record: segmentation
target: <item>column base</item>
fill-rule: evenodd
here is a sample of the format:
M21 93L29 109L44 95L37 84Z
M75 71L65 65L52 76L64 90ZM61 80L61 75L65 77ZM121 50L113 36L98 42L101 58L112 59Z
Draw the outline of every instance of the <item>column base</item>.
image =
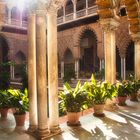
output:
M50 137L50 130L49 132L48 128L44 129L38 129L37 132L37 137L41 140L43 140L49 137Z
M37 130L37 125L29 125L29 127L27 131L29 132L27 133L35 133Z
M50 129L51 134L52 133L56 133L57 134L62 132L61 127L60 129L59 125L55 125L57 126L51 126Z

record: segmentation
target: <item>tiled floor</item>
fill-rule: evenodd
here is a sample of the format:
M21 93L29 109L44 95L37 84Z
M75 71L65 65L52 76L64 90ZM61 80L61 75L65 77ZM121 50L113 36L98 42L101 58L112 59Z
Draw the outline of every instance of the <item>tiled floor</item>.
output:
M100 118L94 117L91 113L80 118L81 124L83 124L79 127L68 127L65 123L61 124L61 127L63 131L63 133L61 134L48 139L49 140L117 140L115 139L124 140L140 140L140 102L135 103L128 100L127 103L128 106L124 107L119 107L119 109L114 112L105 111L105 113L106 117ZM23 128L18 128L14 129L15 125L15 123L14 118L12 114L8 114L8 121L0 120L0 140L35 140L37 139L33 137L28 135L29 134L24 133ZM60 122L64 122L65 118L61 118ZM27 120L26 125L25 130L28 126L28 121Z

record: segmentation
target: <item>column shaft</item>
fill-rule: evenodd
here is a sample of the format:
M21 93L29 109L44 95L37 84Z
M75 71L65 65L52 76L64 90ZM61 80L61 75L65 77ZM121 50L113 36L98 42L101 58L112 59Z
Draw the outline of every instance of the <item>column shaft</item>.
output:
M8 12L8 24L11 24L11 9L9 9Z
M37 99L36 78L36 38L35 21L35 14L30 14L28 20L28 83L29 99L29 129L27 129L31 132L35 131L36 127L37 129L37 123L38 125L37 120L38 122L37 117Z
M56 132L56 133L61 131L59 127L59 121L58 104L58 67L57 44L57 12L55 11L52 12L52 11L47 13L47 41L48 59L48 75L49 99L49 123L51 132Z
M116 81L116 56L115 58L116 54L115 39L115 30L108 30L110 31L106 31L104 35L105 37L105 41L104 39L105 45L105 80L106 80L112 84Z
M136 79L140 79L140 41L136 41L135 44L135 77Z
M76 77L78 80L79 76L79 60L75 60L75 71Z
M64 61L61 61L61 77L63 80L64 76Z
M125 58L121 58L121 76L124 81L125 79Z
M39 10L38 9L36 16L36 52L37 70L37 93L38 111L38 127L39 137L44 138L48 136L49 134L47 120L48 122L47 115L47 88L46 65L46 18L45 11Z

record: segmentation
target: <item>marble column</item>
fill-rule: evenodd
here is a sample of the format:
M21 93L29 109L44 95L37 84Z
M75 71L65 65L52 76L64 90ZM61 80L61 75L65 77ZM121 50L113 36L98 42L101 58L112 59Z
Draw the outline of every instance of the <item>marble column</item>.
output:
M40 6L36 11L36 61L37 79L37 96L38 114L38 134L41 139L47 138L48 137L50 133L48 127L47 107L47 88L46 65L46 10L44 9L40 9Z
M64 61L61 61L61 79L65 78L64 77Z
M86 15L88 15L88 0L86 0Z
M36 38L35 21L35 14L30 14L28 17L28 83L29 99L29 126L28 131L30 132L34 132L36 129L38 124L37 115L37 95L36 78Z
M74 9L73 14L73 18L76 19L76 8L77 0L72 0L73 4L73 11Z
M57 10L55 6L53 8L53 4L48 8L47 17L47 46L48 54L48 82L49 100L49 123L50 131L53 133L60 133L61 131L60 127L59 126L59 117L58 100L58 60L57 51L58 53L57 44Z
M105 57L105 80L111 83L112 84L116 82L116 50L115 35L115 31L119 24L115 19L103 19L105 20L101 20L100 22L103 27L104 31L104 41Z
M75 71L76 77L78 80L79 76L79 60L77 60L79 59L75 60Z
M100 59L100 72L103 68L104 70L104 59Z
M11 8L9 8L8 11L8 24L11 24Z
M121 76L124 81L125 79L126 73L125 72L125 68L126 70L125 65L125 58L121 58Z
M22 27L22 16L23 8L20 12L20 20L19 18L20 22L20 27Z
M136 79L140 79L140 39L136 40L135 41L135 77Z

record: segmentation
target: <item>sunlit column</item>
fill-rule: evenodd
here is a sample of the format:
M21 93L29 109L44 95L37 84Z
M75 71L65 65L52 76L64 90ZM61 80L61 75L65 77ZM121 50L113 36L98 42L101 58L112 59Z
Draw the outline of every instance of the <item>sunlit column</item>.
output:
M65 23L66 13L66 5L67 1L63 3L63 20Z
M79 60L77 58L75 61L75 71L76 77L78 80L79 76Z
M47 17L47 39L48 61L48 82L49 100L49 126L52 133L60 133L61 131L60 126L59 128L59 123L58 100L58 60L57 51L58 53L57 44L57 10L55 6L52 2L52 5L48 8Z
M140 79L140 39L136 40L135 41L135 55L134 53L135 57L135 77L136 79Z
M112 84L116 82L116 50L115 35L115 31L119 24L118 22L113 19L106 20L105 18L105 20L101 20L100 22L102 25L104 29L104 41L105 57L105 80L111 83Z
M126 74L125 76L126 73L125 72L126 67L125 69L125 58L121 58L121 76L124 81L125 79Z
M74 9L73 13L74 11L73 18L76 19L76 8L77 0L72 0L73 4L73 11Z
M100 59L100 72L103 68L104 70L104 59Z
M8 24L11 24L11 8L9 8L8 11Z
M22 15L23 9L21 9L20 14L20 27L22 27Z
M88 0L86 0L86 15L88 15Z
M48 125L47 108L47 88L46 65L46 10L39 7L37 7L38 9L36 11L36 61L37 79L37 96L38 114L38 134L41 139L47 138L50 133L48 129Z
M36 78L36 37L35 20L35 14L31 13L30 14L28 17L28 83L29 99L29 126L28 131L30 132L34 132L36 129L38 124L37 113L37 95Z

